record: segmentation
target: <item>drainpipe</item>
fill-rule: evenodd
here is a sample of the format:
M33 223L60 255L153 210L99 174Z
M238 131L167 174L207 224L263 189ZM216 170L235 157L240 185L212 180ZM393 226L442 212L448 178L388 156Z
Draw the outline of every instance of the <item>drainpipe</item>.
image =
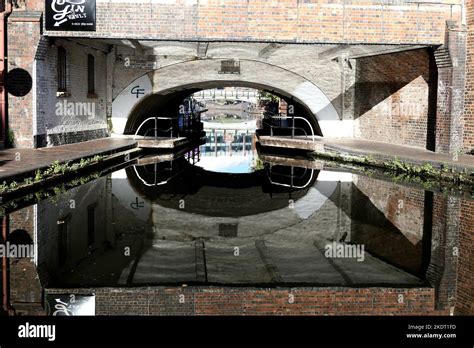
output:
M8 71L7 60L7 53L6 49L7 37L7 21L8 17L12 12L13 8L12 4L12 0L7 0L5 6L5 10L0 15L0 26L1 30L0 41L0 102L1 124L0 141L3 141L5 147L7 140L7 96L5 84L7 69Z

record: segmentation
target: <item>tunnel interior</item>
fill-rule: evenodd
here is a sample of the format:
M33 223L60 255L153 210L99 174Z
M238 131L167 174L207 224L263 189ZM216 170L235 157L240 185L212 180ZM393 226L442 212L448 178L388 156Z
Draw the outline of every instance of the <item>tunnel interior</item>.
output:
M180 113L184 101L195 93L201 91L212 89L218 89L228 87L236 87L251 88L260 91L266 92L281 99L286 103L289 117L291 115L302 117L308 121L311 126L312 132L307 123L301 120L296 120L295 126L302 131L296 135L311 134L322 136L322 133L316 117L304 103L285 91L269 86L252 83L237 82L229 81L210 81L201 83L182 86L146 96L133 107L128 117L124 131L124 134L135 134L142 123L148 118L157 116L177 119ZM278 114L278 109L267 110L267 116ZM141 128L138 134L145 135L148 124ZM280 123L281 128L280 135L286 135L284 130L285 124ZM161 129L167 128L166 120L161 120L162 124Z

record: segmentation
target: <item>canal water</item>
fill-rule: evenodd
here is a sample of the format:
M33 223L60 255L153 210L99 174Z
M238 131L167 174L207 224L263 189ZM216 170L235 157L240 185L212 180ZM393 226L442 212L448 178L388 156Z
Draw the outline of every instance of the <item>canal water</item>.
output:
M127 287L143 285L165 285L280 286L346 286L443 287L438 301L450 301L456 294L456 280L463 271L456 258L466 253L459 241L472 235L472 199L424 190L422 186L397 183L384 178L357 174L339 166L303 158L291 159L257 152L253 135L247 138L232 133L232 139L238 139L236 148L226 148L225 141L219 140L222 146L215 150L216 139L210 137L206 144L173 160L164 160L162 156L146 156L75 187L60 189L32 203L8 205L10 237L25 231L31 236L35 251L34 264L43 287Z
M67 287L204 284L273 286L277 285L370 286L379 285L402 286L420 286L428 284L429 276L446 280L456 276L455 271L451 276L449 261L443 258L447 245L455 249L463 227L462 207L472 207L472 201L350 172L337 167L306 161L291 165L274 156L259 156L254 146L232 152L194 151L171 161L163 161L158 157L146 157L132 164L27 206L10 209L10 236L23 229L34 237L35 256L34 261L43 284L52 287Z

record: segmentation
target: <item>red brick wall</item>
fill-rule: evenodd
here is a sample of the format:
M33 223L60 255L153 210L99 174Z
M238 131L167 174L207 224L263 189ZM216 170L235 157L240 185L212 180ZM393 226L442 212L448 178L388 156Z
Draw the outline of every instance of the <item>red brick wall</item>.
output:
M425 148L427 142L429 75L429 57L426 49L357 59L356 73L354 116L358 125L356 136L377 141L389 142L395 144L415 146Z
M438 0L433 3L418 3L399 1L381 3L377 0L344 1L340 0L279 0L275 1L259 0L244 1L238 0L212 0L204 1L176 0L171 3L135 2L97 2L97 32L80 34L97 37L113 36L121 38L136 37L164 39L206 39L267 40L306 42L326 42L347 43L351 42L424 43L444 43L445 20L461 20L461 0ZM51 32L52 36L75 35L71 33Z
M371 219L352 231L352 242L365 245L367 251L374 255L378 255L385 259L390 260L390 263L414 274L421 274L422 268L422 261L424 205L424 191L419 189L395 185L389 182L359 175L352 196L352 210L355 216ZM363 212L368 212L372 203L389 223L377 226L377 221L374 214L365 216ZM365 195L364 199L357 200L355 188ZM370 204L365 203L368 199ZM358 226L354 223L354 227Z
M8 25L8 53L9 57L8 62L8 71L18 68L26 70L33 79L33 64L36 51L40 36L40 27L39 22L31 22L13 21L16 19L10 19ZM33 92L31 92L22 97L17 97L10 94L8 96L9 112L8 117L8 127L14 134L15 139L14 144L17 147L33 147Z
M10 303L15 310L16 314L43 315L42 302L42 291L35 265L33 261L29 258L20 258L16 259L10 259ZM9 229L10 233L17 229L21 229L28 232L32 240L34 240L34 216L33 207L29 207L18 211L9 215Z
M468 33L467 37L466 68L465 102L464 123L464 148L469 151L474 149L474 0L466 0L467 11L466 15L467 19Z
M462 200L460 208L460 221L459 244L458 270L456 300L456 314L467 315L474 315L474 233L473 229L474 223L474 201Z
M279 289L200 287L166 288L162 287L149 287L151 288L116 289L112 288L84 289L46 289L46 293L96 293L96 315L103 315L383 315L407 315L434 314L434 290L430 288L413 288L409 289L379 288L353 289L349 288L313 288ZM289 304L290 294L293 295L294 302ZM184 295L184 303L180 303L180 295ZM403 295L403 303L399 302L399 295Z

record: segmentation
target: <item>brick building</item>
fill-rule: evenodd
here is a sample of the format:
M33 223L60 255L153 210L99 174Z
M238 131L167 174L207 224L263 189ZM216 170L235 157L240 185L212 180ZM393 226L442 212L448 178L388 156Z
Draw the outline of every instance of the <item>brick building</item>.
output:
M51 146L134 132L142 120L159 112L172 112L186 95L199 90L227 86L250 87L274 92L310 121L323 137L355 137L418 147L451 154L472 151L474 144L472 53L473 47L472 27L474 3L457 0L415 1L410 0L390 1L299 1L295 0L265 1L210 1L192 0L158 1L96 0L96 30L89 32L46 30L44 1L20 0L13 2L13 11L6 18L6 68L8 117L2 126L4 141L11 140L13 146L29 148ZM405 255L395 252L389 256L407 263L409 267L425 268L432 287L408 288L376 287L368 289L328 288L300 288L294 291L299 301L296 306L288 306L287 297L294 289L249 289L183 287L179 288L155 287L96 289L99 314L132 314L137 308L144 313L185 314L327 314L360 314L360 307L366 308L364 314L422 314L447 313L455 307L458 314L472 314L472 201L445 198L440 194L430 195L417 190L393 191L382 182L366 178L359 181L356 186L380 209L391 224L407 232L403 237L419 247L423 228L400 219L396 208L400 199L404 199L413 215L425 217L433 231L428 240L430 259L421 265ZM36 280L21 292L18 288L36 272L30 264L18 263L12 271L12 303L28 312L40 311L41 289ZM239 74L220 74L223 60L239 61ZM11 222L10 228L19 228L31 222L19 213ZM191 300L183 306L175 300L181 293ZM461 244L459 260L453 257L452 248ZM403 305L396 303L400 292L407 298ZM378 250L380 240L373 239L372 250ZM462 224L452 223L458 217L462 217ZM77 293L92 291L77 288Z
M142 119L158 110L173 110L180 101L177 92L191 91L226 86L244 86L275 92L297 107L297 112L310 120L320 135L327 137L358 137L452 153L469 152L472 148L469 112L463 113L466 34L464 3L458 0L443 0L427 3L410 1L304 2L289 0L267 3L263 1L239 2L191 1L96 1L96 31L67 31L47 30L43 1L18 0L7 18L7 44L9 80L17 89L29 91L23 95L8 94L8 134L16 147L44 147L108 136L112 133L133 133ZM218 74L223 58L239 61L240 74ZM94 112L81 112L74 108L82 106Z

